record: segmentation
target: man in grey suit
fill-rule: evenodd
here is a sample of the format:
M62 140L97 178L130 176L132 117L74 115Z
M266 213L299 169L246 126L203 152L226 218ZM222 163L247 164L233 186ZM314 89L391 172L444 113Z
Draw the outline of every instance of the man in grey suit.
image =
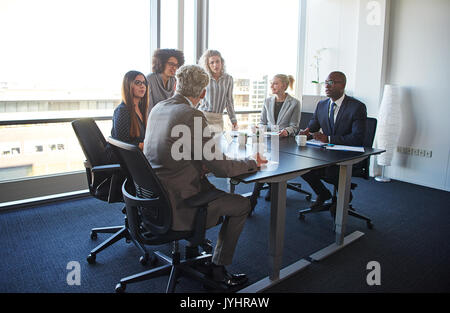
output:
M174 96L157 104L150 113L147 125L144 143L144 153L167 191L173 210L172 230L183 231L192 229L196 211L184 205L184 200L201 192L215 187L206 178L205 173L209 171L213 173L218 177L231 177L246 173L255 172L261 163L268 162L261 160L257 155L257 159L229 160L220 152L214 151L215 158L204 155L212 138L203 113L195 108L199 101L205 96L206 88L209 82L209 76L202 68L196 65L186 65L179 68L176 73L177 83L176 92ZM207 217L207 227L215 226L221 216L225 216L218 237L212 260L210 275L214 280L222 282L229 287L247 282L246 274L231 274L226 271L225 266L231 264L237 242L244 225L250 209L249 200L239 195L224 193L221 197L209 203Z

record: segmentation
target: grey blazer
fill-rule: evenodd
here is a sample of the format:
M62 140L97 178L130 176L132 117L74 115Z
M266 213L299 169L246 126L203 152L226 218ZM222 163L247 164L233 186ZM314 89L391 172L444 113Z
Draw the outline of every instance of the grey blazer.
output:
M208 160L198 154L200 148L202 152L208 149L207 143L212 138L201 134L207 126L207 122L202 112L192 107L184 96L176 93L173 97L158 103L152 110L149 116L144 142L144 153L167 191L173 210L172 230L182 231L192 229L194 219L196 211L184 205L184 200L204 190L214 187L202 173L202 164L218 177L231 177L257 171L257 165L255 161L250 159L240 160L227 160L223 154L212 160ZM176 151L187 151L190 157L177 159L172 152L174 142ZM181 148L176 144L189 132L190 131L190 143ZM173 131L176 125L178 130L183 128L183 132ZM194 137L194 131L199 135Z
M266 99L261 113L260 124L266 125L270 131L273 125L278 125L280 130L286 129L289 135L289 136L293 136L297 133L299 125L300 119L300 101L293 97L288 94L280 111L276 122L274 116L274 110L276 97L274 96L270 97Z

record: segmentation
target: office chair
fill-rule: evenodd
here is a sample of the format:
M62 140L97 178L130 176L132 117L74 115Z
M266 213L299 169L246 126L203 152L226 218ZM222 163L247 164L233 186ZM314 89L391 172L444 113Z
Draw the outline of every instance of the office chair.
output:
M304 220L306 214L330 210L331 214L334 215L337 201L337 189L334 185L333 191L332 202L323 206L322 210L316 210L312 211L310 208L304 209L298 211L298 217L300 220ZM369 179L370 159L371 158L367 158L352 166L352 177L358 177L363 178L367 180ZM375 136L377 124L377 120L374 118L367 118L366 131L365 139L363 143L364 147L372 147ZM348 214L355 217L366 221L367 227L370 229L374 228L372 223L371 219L361 214L356 212L356 210L350 203L349 205ZM357 183L351 183L351 190L353 190L357 187ZM325 179L329 183L329 182Z
M124 292L127 284L139 282L171 273L166 289L167 294L174 292L179 277L183 274L199 280L205 285L213 289L228 290L219 283L215 282L203 273L195 269L194 266L210 261L212 248L205 237L207 210L208 203L222 196L225 192L215 189L202 192L187 200L186 204L194 210L197 209L193 230L187 231L175 231L171 229L172 223L172 208L165 189L158 178L150 164L140 149L134 146L109 137L108 141L120 157L122 166L127 170L127 179L121 188L126 206L126 212L132 237L142 244L149 245L159 245L172 243L173 247L171 258L157 251L155 255L164 265L121 279L114 290L119 293ZM182 259L179 249L179 240L188 240L190 248L200 246L208 253L194 257ZM223 222L222 216L218 221L217 225Z
M121 186L124 179L124 175L119 164L112 164L108 157L107 143L96 123L92 118L84 118L73 121L72 125L86 159L84 163L88 182L89 192L94 198L110 203L124 202L121 191ZM113 244L123 238L128 242L132 241L141 252L143 254L140 259L140 263L144 265L149 261L149 255L142 245L133 240L129 232L127 225L127 220L125 217L125 224L121 226L117 226L93 228L89 237L93 240L97 239L97 233L111 233L115 234L89 252L87 260L90 265L96 263L96 255L100 252ZM125 214L125 208L121 211Z

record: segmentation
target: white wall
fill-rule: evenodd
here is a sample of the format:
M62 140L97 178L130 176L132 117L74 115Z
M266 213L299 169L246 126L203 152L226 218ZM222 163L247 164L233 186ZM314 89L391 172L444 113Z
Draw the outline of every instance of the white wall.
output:
M327 48L321 53L320 74L320 81L324 81L327 76L330 72L339 70L345 73L347 77L347 92L351 95L353 94L355 78L357 34L358 30L358 14L359 0L307 0L307 7L306 22L305 77L304 94L309 95L315 94L311 81L316 79L316 72L312 65L314 61L313 57L318 49Z
M385 82L402 86L404 90L402 106L403 125L398 145L403 146L432 150L432 158L427 158L395 153L392 165L386 169L387 175L392 178L417 184L446 190L450 190L450 102L448 92L450 88L449 80L450 60L450 18L450 0L396 0L391 2L391 11L387 70Z

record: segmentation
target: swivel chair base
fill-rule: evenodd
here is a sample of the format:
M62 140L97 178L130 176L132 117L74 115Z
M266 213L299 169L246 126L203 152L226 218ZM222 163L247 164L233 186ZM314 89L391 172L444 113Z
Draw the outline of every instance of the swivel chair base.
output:
M92 250L90 252L86 259L89 264L93 264L96 263L96 256L97 254L113 244L118 241L125 238L127 242L133 242L135 246L139 249L142 254L139 261L142 265L146 265L151 257L142 244L139 243L132 238L127 228L127 221L125 217L125 226L117 226L98 228L93 228L91 231L90 238L96 241L98 233L113 233L113 235ZM156 259L154 257L151 259L151 263L154 263Z
M336 206L336 202L330 202L332 203L327 203L323 205L320 209L316 209L312 210L311 208L303 209L298 211L298 217L300 220L304 220L306 214L319 212L326 211L330 211L330 213L333 219L335 218ZM373 229L373 225L371 219L355 211L355 210L351 204L349 204L348 215L353 216L360 219L365 220L367 225L368 229Z
M128 284L147 280L165 275L169 275L169 279L166 288L166 293L173 293L180 278L183 274L199 281L203 284L205 288L220 292L234 292L246 286L237 286L234 288L228 288L222 284L213 280L206 274L192 267L193 265L211 262L212 254L206 253L193 258L181 259L181 255L178 249L178 243L174 242L174 249L172 252L172 257L167 256L158 251L154 252L158 260L159 261L164 263L164 265L130 276L124 278L116 285L115 290L118 293L124 293Z

